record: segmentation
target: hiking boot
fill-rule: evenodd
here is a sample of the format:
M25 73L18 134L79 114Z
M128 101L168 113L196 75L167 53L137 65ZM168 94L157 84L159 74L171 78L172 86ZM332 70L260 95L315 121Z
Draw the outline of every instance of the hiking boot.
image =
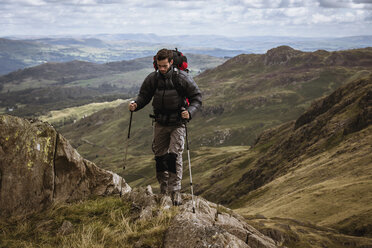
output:
M174 206L178 206L182 204L182 200L181 193L178 191L173 191L171 194L171 198L173 205Z

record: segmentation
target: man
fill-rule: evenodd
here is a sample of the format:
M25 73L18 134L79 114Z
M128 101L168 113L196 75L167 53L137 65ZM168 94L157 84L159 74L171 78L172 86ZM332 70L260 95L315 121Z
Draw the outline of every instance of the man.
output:
M160 190L162 194L170 194L173 203L176 207L182 203L181 195L180 195L182 175L182 154L184 149L185 135L185 126L184 121L189 121L200 107L202 103L200 90L190 75L183 71L176 68L173 64L173 51L165 49L160 49L156 56L156 61L158 70L149 74L144 81L140 89L137 99L129 104L129 111L137 111L141 109L153 99L152 106L153 106L155 123L152 149L155 155L156 167L156 176L160 186ZM189 103L187 105L186 97Z

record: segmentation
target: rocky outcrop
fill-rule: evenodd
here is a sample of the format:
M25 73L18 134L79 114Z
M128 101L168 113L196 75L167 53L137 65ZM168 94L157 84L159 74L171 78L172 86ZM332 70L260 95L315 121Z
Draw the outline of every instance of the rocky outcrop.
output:
M120 176L100 168L93 163L81 157L77 151L71 146L67 140L50 125L39 121L35 122L7 115L0 115L0 216L26 214L45 209L53 203L73 201L86 198L91 195L107 195L119 193L122 185L122 192L127 192L131 189Z
M279 46L279 47L268 50L266 54L264 56L264 63L266 66L271 65L275 65L282 64L287 62L293 57L297 56L303 52L294 49L288 46Z
M200 197L195 197L195 213L193 213L191 196L183 193L184 204L178 207L177 213L172 219L170 224L165 233L162 247L167 248L187 248L191 247L196 248L208 247L221 248L270 248L279 247L278 243L269 237L264 235L244 221L244 218L236 214L231 210L208 201ZM135 219L150 218L154 215L161 214L161 211L153 211L161 209L171 209L171 203L170 197L153 194L149 185L145 192L142 188L133 190L125 196L132 204L132 209L135 215ZM137 247L142 247L140 243Z
M242 217L234 213L230 210L205 200L196 196L196 209L194 214L192 211L192 201L188 200L185 204L180 207L180 213L174 217L169 228L166 233L163 247L170 248L206 247L225 248L227 247L232 248L272 248L277 247L276 243L270 238L264 235L245 222Z

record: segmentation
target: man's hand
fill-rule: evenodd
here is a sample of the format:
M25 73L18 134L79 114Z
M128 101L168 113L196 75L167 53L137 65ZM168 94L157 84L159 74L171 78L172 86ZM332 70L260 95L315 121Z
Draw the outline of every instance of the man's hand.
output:
M189 113L187 110L184 110L181 114L182 119L188 120L190 118Z
M134 112L137 107L137 103L133 101L131 102L130 102L129 106L129 110L133 112L133 110Z

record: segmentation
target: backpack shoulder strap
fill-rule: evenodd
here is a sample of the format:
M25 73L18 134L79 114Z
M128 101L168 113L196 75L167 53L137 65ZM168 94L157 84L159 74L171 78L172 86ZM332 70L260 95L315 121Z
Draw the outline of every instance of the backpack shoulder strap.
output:
M154 89L154 93L158 88L158 72L156 72L155 75L154 82L154 87L155 85Z
M173 71L172 77L172 81L177 92L179 96L185 97L185 94L180 83L180 74L179 76L180 72L179 69L177 69Z

